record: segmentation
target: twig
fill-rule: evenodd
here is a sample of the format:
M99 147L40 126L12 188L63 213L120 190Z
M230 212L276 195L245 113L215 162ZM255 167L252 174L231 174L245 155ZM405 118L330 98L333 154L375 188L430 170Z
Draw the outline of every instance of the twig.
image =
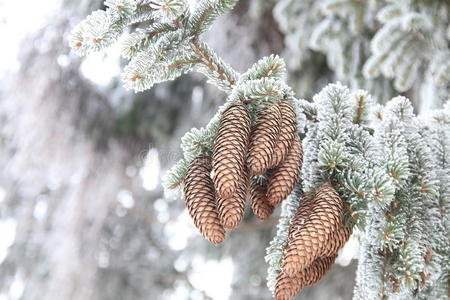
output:
M217 78L223 81L228 83L229 88L231 88L236 84L236 79L228 77L224 71L220 69L221 62L217 62L204 51L198 42L198 37L194 34L192 39L189 43L189 45L193 51L198 57L201 63L205 65L208 69L217 74ZM175 19L173 22L176 27L182 30L186 30L185 29L182 23L179 19Z

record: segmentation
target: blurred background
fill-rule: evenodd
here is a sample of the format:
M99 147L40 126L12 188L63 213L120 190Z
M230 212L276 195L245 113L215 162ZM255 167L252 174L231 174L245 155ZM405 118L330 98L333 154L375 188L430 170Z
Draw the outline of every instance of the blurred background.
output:
M0 33L1 39L0 74L0 300L35 299L57 300L66 299L136 300L145 299L272 299L266 285L265 250L273 236L278 212L264 224L248 214L240 227L231 233L224 245L214 246L203 239L192 224L180 195L166 195L161 186L161 177L181 157L180 138L188 129L205 125L227 96L205 82L202 76L192 73L169 83L161 84L146 92L135 94L125 90L120 83L120 72L125 62L120 60L120 49L114 47L107 51L81 58L70 52L67 39L71 29L91 11L103 8L100 0L67 0L23 1L0 0ZM238 71L244 71L259 58L270 53L286 53L285 38L272 14L276 1L241 0L233 12L220 18L205 38L218 53ZM319 284L302 292L300 299L351 299L356 265L350 248L347 258L342 258ZM289 72L289 80L296 85L297 95L307 98L334 79L323 55L316 53L310 59L315 68Z

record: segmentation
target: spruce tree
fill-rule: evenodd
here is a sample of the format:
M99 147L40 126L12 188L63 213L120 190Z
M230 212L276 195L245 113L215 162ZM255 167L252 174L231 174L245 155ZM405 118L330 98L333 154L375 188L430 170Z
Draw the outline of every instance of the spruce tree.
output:
M106 10L95 11L73 30L70 45L77 54L85 55L120 42L123 57L129 61L122 75L124 86L137 92L149 89L155 84L174 79L194 69L205 75L211 83L227 94L227 99L208 124L185 134L181 142L184 157L166 174L165 188L183 190L187 208L200 233L212 243L226 242L226 232L239 226L247 200L252 202L252 210L259 219L266 219L279 204L281 209L276 235L267 249L268 285L276 299L291 299L303 288L320 280L332 265L340 249L353 232L361 242L354 299L446 299L448 295L450 248L449 238L450 168L450 73L449 26L450 4L446 1L387 0L383 1L336 0L316 1L280 0L273 11L285 35L287 64L277 54L263 57L241 74L221 59L201 38L217 17L233 8L238 0L201 0L194 4L184 0L105 0ZM437 108L429 115L416 115L410 100L403 96L390 97L408 91L415 103ZM297 98L295 94L310 95L319 82L330 79L343 82L327 85L309 101ZM304 72L298 81L289 85L285 80L287 72ZM325 63L328 71L322 74L315 67Z

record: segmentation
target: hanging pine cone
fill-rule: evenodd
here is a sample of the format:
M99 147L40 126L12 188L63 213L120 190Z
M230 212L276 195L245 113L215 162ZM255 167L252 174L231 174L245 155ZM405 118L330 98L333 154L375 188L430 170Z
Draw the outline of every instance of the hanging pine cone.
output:
M329 239L327 243L327 247L324 248L322 256L330 256L338 252L339 249L343 247L346 242L347 242L351 235L352 231L349 227L345 225L343 220L339 223L337 233Z
M313 209L315 201L315 197L309 196L304 196L301 201L298 209L296 213L292 219L291 224L289 228L288 239L288 244L295 238L295 234L300 230L303 225ZM329 241L329 246L323 251L325 251L321 256L331 256L335 254L348 240L352 232L351 228L345 225L343 216L340 220L338 227L338 231L332 237Z
M225 237L225 230L220 222L215 201L215 194L212 180L210 176L211 168L211 161L209 157L201 155L194 159L188 168L184 183L184 189L185 203L189 213L194 222L195 225L206 239L213 243L221 243Z
M245 161L250 131L250 118L245 105L241 103L237 103L232 105L223 113L215 139L213 147L213 180L218 196L224 198L229 198L234 194L239 184L244 171Z
M294 276L310 265L317 257L324 256L324 253L330 253L333 248L334 242L329 242L334 239L338 239L338 232L343 223L343 204L339 195L329 183L325 183L319 189L315 196L314 203L310 213L303 224L292 226L297 226L298 230L291 231L291 239L286 247L284 256L282 270L289 276Z
M269 203L275 206L282 202L292 191L295 185L299 178L301 166L303 161L303 154L301 142L299 140L297 136L293 143L290 151L286 158L280 166L276 168L273 172L269 177L267 196Z
M225 198L217 197L217 205L219 213L219 217L223 226L227 229L232 229L238 226L242 219L244 215L245 206L247 194L249 183L249 179L245 171L243 177L242 177L235 193L229 198Z
M288 244L295 238L295 234L299 231L304 224L311 212L313 207L315 198L312 196L306 196L305 194L301 200L298 208L296 212L296 213L292 219L289 227L288 236Z
M258 219L264 220L268 218L274 211L275 207L268 202L266 196L267 185L258 181L256 178L253 178L251 182L251 207L253 212Z
M329 270L334 263L337 255L334 255L330 257L326 257L318 258L308 267L300 273L295 275L296 276L290 277L281 271L277 278L277 283L275 289L275 300L290 300L301 290L306 287L314 284L318 282Z
M332 199L330 198L334 198L335 202L330 201L328 209L322 209L322 211L328 211L328 214L334 214L337 208L340 212L340 217L339 217L335 233L330 236L323 248L321 256L331 256L335 254L348 240L351 234L351 229L345 224L344 215L344 205L342 200L339 195L331 185L332 184L326 184L327 186L322 185L322 186L319 190L317 198L320 199L319 196L322 195L322 197Z
M262 112L258 121L251 135L251 140L247 157L247 165L251 175L263 175L268 168L274 151L281 124L281 113L278 105L274 105Z
M297 136L297 126L296 115L294 110L289 102L285 101L280 101L278 104L281 114L282 121L281 119L280 131L277 139L275 148L273 153L272 158L269 164L269 168L274 168L281 164L281 163L289 153L291 146Z

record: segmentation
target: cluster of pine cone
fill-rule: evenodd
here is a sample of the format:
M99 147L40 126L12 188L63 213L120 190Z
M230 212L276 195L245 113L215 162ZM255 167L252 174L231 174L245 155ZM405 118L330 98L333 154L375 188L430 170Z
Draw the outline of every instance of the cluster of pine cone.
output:
M188 169L184 184L185 203L195 225L206 239L213 243L221 243L225 238L225 230L237 227L243 218L247 198L250 199L253 212L260 219L266 219L273 213L275 206L281 203L292 191L299 178L303 157L302 145L297 133L296 115L288 101L281 101L260 112L256 123L252 128L251 121L246 105L241 102L235 103L225 110L222 116L213 145L212 155L202 154L192 161ZM319 281L331 267L337 256L337 252L349 238L351 231L345 224L343 201L330 183L324 183L313 196L304 196L290 226L287 245L284 250L282 269L277 278L275 296L277 300L290 300L302 289Z
M206 239L213 243L221 243L225 237L225 229L232 229L238 226L244 215L246 200L250 198L253 212L260 219L267 219L272 213L276 205L280 204L291 192L298 180L303 159L303 151L297 132L296 114L290 103L282 100L262 111L259 115L256 123L252 128L251 119L246 104L239 102L233 104L225 110L222 116L213 145L212 155L202 154L192 161L188 169L184 184L185 203L195 225Z
M290 300L302 289L307 286L312 285L319 281L332 266L337 256L338 251L350 237L351 233L351 229L346 226L344 218L344 205L342 200L330 183L324 183L317 191L315 195L303 197L299 207L291 223L288 235L288 241L284 253L282 263L282 269L277 278L275 296L277 300Z

